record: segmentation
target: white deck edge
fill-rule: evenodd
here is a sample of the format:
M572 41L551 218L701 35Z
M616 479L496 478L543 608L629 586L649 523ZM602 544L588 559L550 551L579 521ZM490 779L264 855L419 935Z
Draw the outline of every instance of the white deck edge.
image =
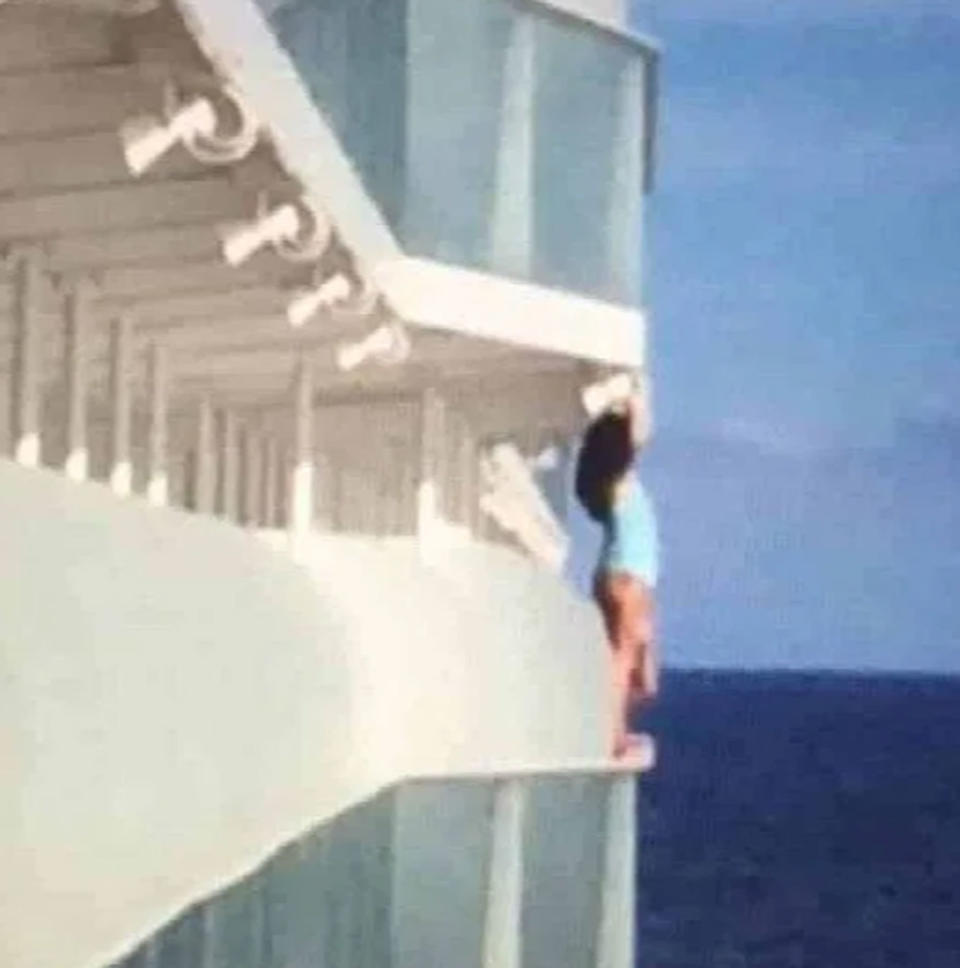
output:
M645 318L642 312L575 294L424 259L404 257L378 264L373 280L399 315L414 325L455 331L462 334L616 366L641 369L644 362Z
M492 768L488 771L483 770L445 773L419 773L400 778L385 785L383 791L410 783L473 782L489 782L516 779L543 779L584 776L611 777L634 775L640 776L656 767L656 754L654 749L650 754L621 760L608 759L600 760L573 760L551 764L531 764L505 768Z
M652 736L650 744L645 744L642 755L621 758L573 759L544 763L526 763L504 764L478 769L424 771L398 775L379 783L319 821L318 825L327 825L360 806L403 786L461 782L494 783L515 780L558 779L580 777L602 777L610 779L621 777L639 777L655 769L657 762L657 746Z

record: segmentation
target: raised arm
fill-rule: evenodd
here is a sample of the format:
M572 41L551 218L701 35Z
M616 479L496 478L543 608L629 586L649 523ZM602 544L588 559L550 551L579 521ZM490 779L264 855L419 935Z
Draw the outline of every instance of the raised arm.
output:
M650 425L649 415L644 395L640 387L634 384L624 403L626 414L629 422L631 439L635 447L640 447L645 444L649 435Z

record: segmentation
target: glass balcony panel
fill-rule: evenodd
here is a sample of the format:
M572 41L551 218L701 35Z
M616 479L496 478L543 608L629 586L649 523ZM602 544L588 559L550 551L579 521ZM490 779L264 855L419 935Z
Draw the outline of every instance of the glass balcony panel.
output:
M534 173L534 276L543 283L603 296L611 295L608 241L619 124L620 82L627 60L624 48L612 45L596 30L571 27L568 22L546 18L537 23Z
M364 183L366 188L388 221L396 228L403 211L406 117L407 41L407 1L403 0L292 0L279 5L261 0L280 44L285 48L317 106L333 128Z
M512 4L482 0L410 0L410 19L407 180L402 236L403 243L412 253L472 267L487 268L489 261L490 236L497 184L497 153L503 127L503 88L508 79L504 68L516 9Z
M258 0L318 106L335 131L369 193L408 253L624 302L641 302L638 280L643 159L643 90L628 91L645 83L641 49L598 27L521 0L272 0Z

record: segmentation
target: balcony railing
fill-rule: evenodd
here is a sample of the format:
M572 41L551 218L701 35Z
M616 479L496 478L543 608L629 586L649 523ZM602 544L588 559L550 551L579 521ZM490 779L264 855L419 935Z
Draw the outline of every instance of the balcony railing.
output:
M657 50L640 37L564 13L538 0L273 0L258 0L318 107L336 133L365 185L407 253L633 305L640 304L642 196L650 181Z
M189 964L236 968L288 968L297 964L328 968L421 968L428 965L458 965L485 968L629 968L634 958L635 776L627 769L597 766L556 771L409 780L344 813L284 847L255 872L224 891L193 906L120 961L115 968L180 968Z

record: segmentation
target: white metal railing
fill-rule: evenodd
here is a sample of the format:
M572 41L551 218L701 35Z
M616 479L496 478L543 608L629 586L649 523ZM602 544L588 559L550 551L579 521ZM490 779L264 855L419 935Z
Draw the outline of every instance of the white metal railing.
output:
M157 968L172 968L186 960L199 964L224 951L244 949L251 964L279 956L285 964L313 959L321 951L324 968L379 968L385 955L396 968L463 962L487 968L513 968L549 962L581 968L629 968L635 960L636 777L651 763L641 759L628 763L572 763L475 774L421 776L395 781L301 835L230 889L201 900L140 945L122 964L132 966L146 960ZM571 869L571 858L579 858L588 870ZM245 903L247 918L230 917ZM268 905L267 918L258 913L259 905ZM454 849L445 839L458 838Z

